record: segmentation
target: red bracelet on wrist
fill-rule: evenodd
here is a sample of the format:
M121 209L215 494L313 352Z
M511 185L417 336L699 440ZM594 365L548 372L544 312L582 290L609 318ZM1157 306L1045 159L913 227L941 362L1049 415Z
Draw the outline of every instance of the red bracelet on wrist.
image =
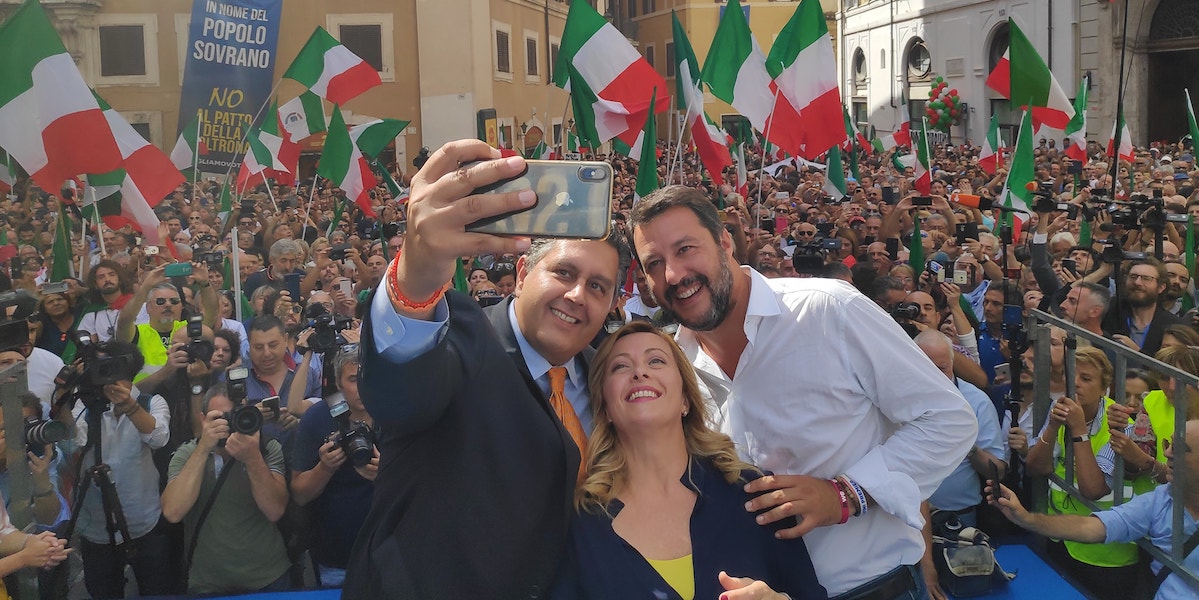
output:
M388 290L391 301L403 308L410 310L421 310L438 303L446 291L444 285L428 299L422 302L415 302L406 297L400 289L397 276L398 268L398 264L402 253L402 249L397 252L386 273L390 283Z
M843 524L849 521L850 514L850 509L848 496L846 491L842 486L840 482L835 479L828 480L838 495L841 506L841 518L838 524Z

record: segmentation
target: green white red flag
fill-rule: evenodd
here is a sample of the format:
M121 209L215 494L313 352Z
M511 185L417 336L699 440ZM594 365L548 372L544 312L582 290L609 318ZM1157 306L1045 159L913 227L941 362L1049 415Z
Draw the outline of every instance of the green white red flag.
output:
M986 80L986 85L1018 105L1031 107L1034 131L1045 125L1057 130L1064 130L1075 114L1073 105L1033 45L1023 33L1013 19L1009 19L1010 40L1008 49Z
M700 86L700 67L694 51L676 14L672 11L673 30L676 64L676 92L677 108L685 113L687 126L691 134L692 142L704 166L716 187L723 185L723 170L732 165L732 159L728 149L728 135L713 123L704 110L703 96Z
M112 138L106 118L40 4L35 0L26 0L0 27L0 144L30 175L39 186L46 190L58 190L64 181L82 173L110 171L121 167L122 155L116 141Z
M860 130L849 114L847 109L842 107L847 138L841 147L848 151L854 151L854 145L863 150L869 154L873 150L873 146L870 141Z
M1087 150L1086 127L1087 123L1086 114L1088 90L1087 81L1084 77L1081 82L1074 106L1075 114L1067 125L1065 132L1068 143L1064 153L1075 161L1085 162L1087 158Z
M839 201L847 195L847 185L842 160L840 147L836 147L829 150L827 157L827 167L824 180L823 191L835 201Z
M931 193L931 171L930 150L927 138L927 130L928 128L927 119L925 119L921 131L916 134L916 160L914 164L914 173L915 179L914 186L921 194L926 196Z
M790 154L812 159L845 141L847 134L845 128L837 125L837 117L844 111L837 82L836 59L820 0L803 0L777 36L766 59L766 67L780 98L787 100L787 107L776 103L772 117L773 127L762 131L771 131L771 138ZM726 9L726 17L733 6Z
M237 177L237 188L240 193L252 186L270 178L281 184L290 185L295 183L295 172L298 168L299 154L299 144L290 142L279 136L278 113L277 104L273 100L271 106L264 119L261 128L252 128L247 138L248 148Z
M1002 163L1002 156L1001 145L999 139L999 123L997 114L993 114L988 132L979 155L978 163L980 168L989 174L995 174L998 168Z
M375 216L369 192L375 185L375 177L368 162L353 140L341 114L339 107L335 105L329 125L329 130L318 166L317 174L326 178L345 193L347 199L355 203L369 216Z
M651 97L653 89L667 89L665 81L630 43L626 37L586 2L571 2L552 79L555 86L571 91L573 114L580 136L593 148L618 136L630 147L641 130L649 110L645 98ZM669 110L669 96L658 98L653 113Z
M294 80L304 85L316 95L335 104L342 105L369 89L382 83L378 71L339 42L322 27L318 26L282 77Z
M328 129L321 98L311 91L306 91L296 98L280 106L278 111L279 121L282 127L284 138L292 142L298 142Z
M1189 129L1192 143L1192 153L1199 147L1199 125L1197 123L1188 88L1184 88Z
M10 192L16 181L16 168L7 152L0 148L0 194L6 194Z
M643 198L659 188L657 153L656 120L654 113L650 111L645 122L642 134L639 138L641 145L638 160L638 167L635 188L634 205ZM650 105L655 105L657 88L652 91Z
M411 121L394 119L376 119L350 128L350 135L358 148L367 158L374 158L380 155L409 125Z
M1118 115L1117 121L1113 125L1113 129L1107 147L1106 154L1109 158L1116 156L1115 146L1116 144L1116 132L1118 127L1120 132L1119 149L1119 159L1125 161L1132 161L1134 158L1134 149L1129 128L1121 111Z
M1033 148L1033 130L1030 111L1026 110L1023 116L1011 162L1011 166L1001 195L1004 207L1020 210L1027 214L1034 202L1033 191L1028 189L1030 183L1035 187L1035 158ZM1011 223L1013 212L1004 212L1005 223ZM1022 223L1026 217L1018 217ZM1014 233L1018 238L1018 232Z
M872 146L879 152L885 152L898 147L904 146L911 147L912 143L910 131L910 122L905 120L900 126L898 130L891 134L876 139L871 142Z
M182 172L190 172L196 168L196 161L198 156L207 153L207 148L200 134L201 125L198 112L181 133L171 153L170 158L176 169Z
M532 149L528 152L525 158L537 160L550 160L554 158L553 152L543 139Z

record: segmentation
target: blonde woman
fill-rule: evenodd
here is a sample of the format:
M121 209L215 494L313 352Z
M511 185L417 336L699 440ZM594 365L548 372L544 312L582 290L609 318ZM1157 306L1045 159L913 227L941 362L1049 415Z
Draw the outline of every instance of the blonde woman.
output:
M775 539L773 531L795 524L761 527L743 507L751 498L742 487L763 473L738 459L731 439L708 428L708 414L692 367L673 340L646 322L633 322L619 329L602 344L589 370L589 387L595 424L588 443L586 473L576 495L577 515L573 523L567 557L553 597L582 598L744 598L767 599L828 597L816 577L804 541Z

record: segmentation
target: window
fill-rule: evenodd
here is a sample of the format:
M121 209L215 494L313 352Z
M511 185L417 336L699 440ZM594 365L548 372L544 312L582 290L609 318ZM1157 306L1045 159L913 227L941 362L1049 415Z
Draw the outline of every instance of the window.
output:
M510 81L512 72L510 57L510 30L507 25L492 23L495 28L495 69L497 77L504 80Z
M859 128L864 128L867 124L869 120L869 116L867 102L863 100L854 100L852 103L852 117Z
M528 83L540 83L540 60L539 56L540 40L539 36L537 32L525 29L523 32L525 61L525 81Z
M908 75L909 80L926 80L930 77L932 64L931 56L927 48L922 40L918 39L911 44L907 55Z
M1010 34L1008 23L1004 23L994 32L988 52L988 73L994 70L995 66L999 63L1003 55L1008 49Z
M376 24L368 24L366 25L341 25L339 32L339 36L341 43L371 66L377 71L383 72L382 30L381 26Z
M358 13L356 14L331 14L326 17L327 29L337 37L339 41L378 72L383 82L395 82L394 19L394 15L387 13Z
M111 14L96 16L98 34L94 39L92 50L97 59L94 64L97 87L109 85L158 85L157 16L152 14Z
M560 41L556 38L551 38L550 47L550 63L547 67L548 72L549 70L551 81L554 76L554 69L556 68L558 60L560 47Z
M539 71L537 57L537 43L536 39L526 38L525 42L526 46L526 55L527 73L530 75L539 75Z
M138 76L146 75L145 39L143 26L138 25L113 25L99 27L100 47L101 77Z
M674 43L672 41L665 44L665 58L666 62L665 67L665 76L668 78L676 76L676 60Z
M137 133L148 142L152 142L152 138L151 127L149 123L129 123Z
M656 10L656 0L642 0L642 14L650 14Z
M854 92L858 94L865 93L868 77L866 59L864 51L860 48L854 51L852 67L853 69L853 76Z
M652 68L656 66L655 48L653 44L648 44L645 46L644 55L646 60Z
M637 15L637 4L636 0L629 0L627 4L627 15L629 19L634 19Z

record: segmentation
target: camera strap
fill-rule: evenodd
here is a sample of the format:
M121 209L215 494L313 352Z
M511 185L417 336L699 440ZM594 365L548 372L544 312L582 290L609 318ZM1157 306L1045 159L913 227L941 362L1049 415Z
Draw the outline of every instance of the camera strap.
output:
M190 572L190 568L194 554L203 525L213 506L221 488L228 477L237 461L231 457L225 460L225 464L218 477L212 492L199 515L193 535L184 558L184 571L185 575Z

